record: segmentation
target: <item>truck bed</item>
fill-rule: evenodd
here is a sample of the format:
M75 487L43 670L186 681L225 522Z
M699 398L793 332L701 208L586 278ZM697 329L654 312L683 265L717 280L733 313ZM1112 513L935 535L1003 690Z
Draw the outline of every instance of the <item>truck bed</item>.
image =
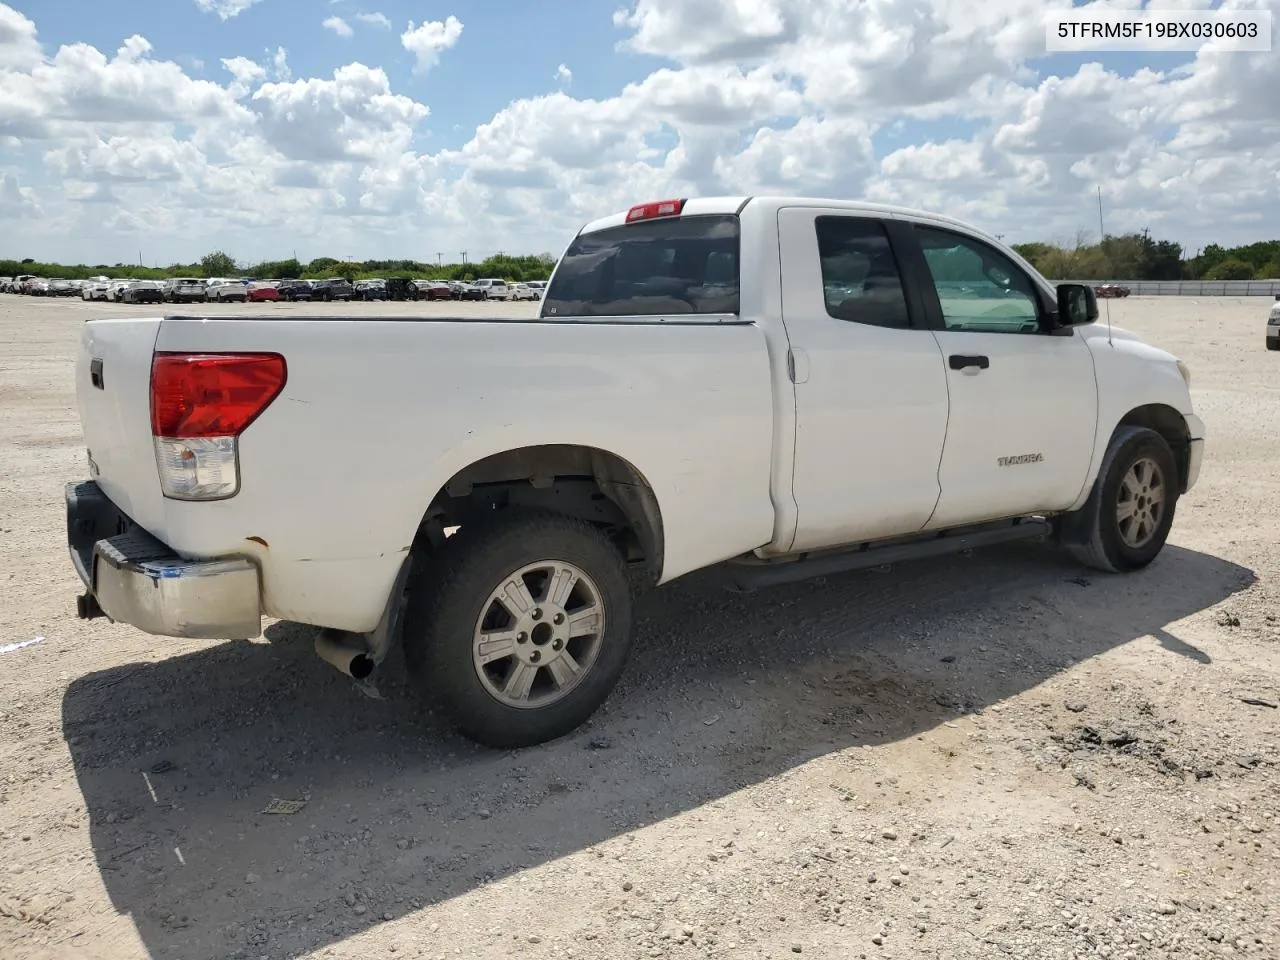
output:
M774 412L770 365L763 332L752 323L703 317L567 320L522 317L388 318L261 315L233 317L187 316L89 321L83 330L76 384L87 444L100 488L135 522L188 559L243 554L261 565L264 607L268 615L361 632L372 628L426 506L456 472L494 453L543 444L574 444L608 451L633 465L652 487L663 515L666 540L664 580L769 543L775 518L770 496ZM159 490L149 424L149 365L153 352L265 351L284 355L289 372L285 390L240 438L241 490L229 500L194 503L163 498ZM102 387L94 386L96 358Z

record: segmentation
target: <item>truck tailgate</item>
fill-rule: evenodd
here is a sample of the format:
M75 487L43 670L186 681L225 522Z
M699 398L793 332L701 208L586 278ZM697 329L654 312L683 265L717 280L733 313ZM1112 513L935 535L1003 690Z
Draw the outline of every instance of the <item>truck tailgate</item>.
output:
M147 530L156 532L162 529L164 504L159 484L150 426L150 372L153 350L161 322L160 318L91 320L84 325L76 367L76 390L79 413L90 463L90 475L122 511Z

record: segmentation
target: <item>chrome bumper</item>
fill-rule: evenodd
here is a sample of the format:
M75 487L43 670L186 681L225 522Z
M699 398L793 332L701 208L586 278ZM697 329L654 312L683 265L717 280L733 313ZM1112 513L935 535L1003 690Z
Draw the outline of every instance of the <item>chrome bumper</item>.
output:
M89 592L78 603L81 618L103 615L155 635L197 639L253 639L261 634L259 570L251 560L239 557L187 561L126 517L93 481L69 484L66 489L68 543L74 566Z

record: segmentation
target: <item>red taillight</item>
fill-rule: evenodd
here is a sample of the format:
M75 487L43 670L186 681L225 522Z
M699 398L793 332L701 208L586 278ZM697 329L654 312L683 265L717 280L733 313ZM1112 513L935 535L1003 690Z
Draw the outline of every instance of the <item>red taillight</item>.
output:
M628 211L626 218L627 223L663 217L679 216L686 202L683 198L653 202L634 206Z
M286 365L283 356L267 353L219 354L158 353L153 358L151 382L151 423L154 437L184 438L237 437L258 417L281 392L286 382Z

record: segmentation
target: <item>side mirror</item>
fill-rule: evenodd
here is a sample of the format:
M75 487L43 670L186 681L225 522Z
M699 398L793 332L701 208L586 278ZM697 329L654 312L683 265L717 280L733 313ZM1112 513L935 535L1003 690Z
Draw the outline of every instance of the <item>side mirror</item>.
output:
M1066 283L1057 286L1057 319L1059 326L1067 327L1086 324L1094 322L1099 316L1096 294L1092 287L1084 284Z

